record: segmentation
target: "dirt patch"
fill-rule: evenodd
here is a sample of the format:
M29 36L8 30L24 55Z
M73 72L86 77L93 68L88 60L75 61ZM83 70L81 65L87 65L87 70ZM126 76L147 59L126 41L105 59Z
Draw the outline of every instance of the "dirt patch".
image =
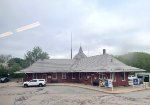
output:
M129 97L129 95L123 96L122 96L118 94L108 94L100 92L84 89L74 87L60 86L62 87L56 86L49 86L45 87L33 87L29 88L17 87L12 87L4 88L0 90L0 101L1 105L129 105L149 105L150 101L149 98L139 98ZM150 93L147 92L147 96L150 96ZM135 94L135 93L136 92L132 93ZM144 97L146 97L145 95ZM136 94L137 96L137 93Z

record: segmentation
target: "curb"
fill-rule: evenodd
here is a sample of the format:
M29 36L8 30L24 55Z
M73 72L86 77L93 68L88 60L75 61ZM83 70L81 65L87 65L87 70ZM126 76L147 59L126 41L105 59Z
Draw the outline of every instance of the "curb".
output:
M76 87L85 89L97 91L106 93L110 93L109 92L105 92L100 90L87 87L75 85L65 84L50 84L46 86L65 86Z
M52 84L45 84L48 86L65 86L76 87L90 90L101 92L111 94L119 94L124 93L122 94L126 93L139 91L148 90L150 89L150 87L145 89L145 88L130 90L119 91L117 92L118 91L113 91L109 90L111 91L104 90L100 88L96 88L90 87L88 87L92 85L83 85L83 86L79 84L66 84L68 83L64 84L59 84L61 83L56 84L50 83ZM0 86L0 88L11 87L22 87L22 85L18 83L19 84L13 85L9 85L9 84L2 86Z
M78 88L89 89L89 90L94 90L94 91L103 92L103 93L108 93L108 94L121 94L121 93L129 93L129 92L142 91L142 90L146 90L146 89L132 90L132 91L130 90L130 91L115 92L115 91L106 91L107 90L95 89L91 87L88 87L88 86L79 86L79 85L73 85L73 84L47 84L47 86L71 86L71 87L78 87ZM147 90L148 90L148 89Z

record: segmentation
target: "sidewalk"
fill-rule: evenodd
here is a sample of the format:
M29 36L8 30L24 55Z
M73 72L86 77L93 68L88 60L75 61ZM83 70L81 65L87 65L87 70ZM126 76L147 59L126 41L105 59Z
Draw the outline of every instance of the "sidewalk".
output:
M112 88L103 87L95 86L94 86L82 84L73 83L75 84L69 83L50 83L52 84L47 84L47 86L68 86L77 87L81 88L88 89L101 92L107 93L111 94L109 93L113 94L126 93L137 91L140 91L148 89L150 89L150 87L147 87L146 89L141 86L133 87L134 86L122 87L124 86L120 87L114 87L112 92Z

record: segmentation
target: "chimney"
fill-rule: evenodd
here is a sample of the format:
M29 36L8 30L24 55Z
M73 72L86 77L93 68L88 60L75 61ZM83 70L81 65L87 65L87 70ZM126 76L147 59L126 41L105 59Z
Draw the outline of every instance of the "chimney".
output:
M103 49L103 55L106 54L106 49Z

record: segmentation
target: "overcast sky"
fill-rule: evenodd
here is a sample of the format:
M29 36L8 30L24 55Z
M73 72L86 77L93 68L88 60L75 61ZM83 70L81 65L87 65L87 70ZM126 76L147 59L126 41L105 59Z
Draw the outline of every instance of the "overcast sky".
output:
M0 0L0 34L9 31L13 32L14 34L0 39L0 54L10 54L15 57L19 57L23 58L25 53L29 50L35 46L39 46L44 50L42 51L48 52L51 58L70 58L70 36L72 31L73 49L73 55L77 53L80 46L81 45L86 55L91 56L101 54L103 49L105 48L109 54L117 55L135 51L146 52L150 53L150 0ZM40 26L32 29L20 32L15 32L16 28L33 23L38 21L40 24Z

